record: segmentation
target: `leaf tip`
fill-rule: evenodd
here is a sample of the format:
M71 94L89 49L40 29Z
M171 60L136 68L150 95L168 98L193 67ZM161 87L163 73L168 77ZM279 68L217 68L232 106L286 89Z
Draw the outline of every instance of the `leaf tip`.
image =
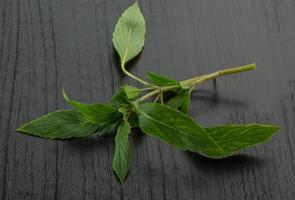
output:
M24 129L25 128L27 124L22 124L21 126L16 129L16 131L21 132L25 133L23 132L25 132Z
M62 93L64 98L68 103L70 100L66 94L63 86L62 89Z
M267 125L264 125L264 126L269 128L272 129L272 130L274 133L280 129L281 127L278 125L271 124Z
M273 127L275 131L275 132L280 130L281 127L278 125L273 125Z
M139 8L138 0L137 2L136 0L132 6L138 7Z
M119 178L120 185L123 186L124 184L125 179L123 178Z
M121 186L123 185L125 181L125 176L126 178L127 174L125 175L126 174L122 174L119 172L113 162L113 169L116 176L119 181Z

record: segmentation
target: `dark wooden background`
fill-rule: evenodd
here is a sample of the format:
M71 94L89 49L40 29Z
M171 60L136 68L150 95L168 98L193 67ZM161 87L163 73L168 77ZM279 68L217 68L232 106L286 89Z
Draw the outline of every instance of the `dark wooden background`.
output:
M139 2L147 24L147 37L144 50L140 57L128 67L132 72L143 77L146 71L152 71L173 76L179 80L199 74L212 72L221 68L257 62L257 71L219 78L215 89L212 81L200 88L193 96L190 114L201 123L207 126L223 123L263 122L281 125L279 133L268 143L246 150L235 156L220 160L205 159L195 154L179 151L155 139L147 137L138 131L134 131L131 137L132 149L132 169L122 189L112 171L111 164L114 147L113 137L92 138L84 140L56 141L32 137L18 133L14 130L23 123L53 110L68 108L61 95L62 85L72 98L87 102L107 102L122 83L132 83L118 69L116 56L111 41L114 26L119 16L134 1L112 0L0 0L0 200L35 199L65 199L69 200L108 199L179 199L183 200L196 199L285 199L295 200L295 17L295 0L143 0Z

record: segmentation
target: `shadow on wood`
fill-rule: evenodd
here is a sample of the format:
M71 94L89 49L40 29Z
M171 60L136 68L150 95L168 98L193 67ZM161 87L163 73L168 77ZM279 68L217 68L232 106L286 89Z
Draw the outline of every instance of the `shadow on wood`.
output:
M258 157L251 156L244 154L239 154L220 159L212 159L204 157L196 153L190 152L184 152L184 153L189 159L193 161L193 166L195 166L196 170L199 170L205 173L212 173L216 175L227 173L230 171L233 173L235 172L240 173L241 169L250 168L254 168L252 167L258 168L262 167L266 161Z

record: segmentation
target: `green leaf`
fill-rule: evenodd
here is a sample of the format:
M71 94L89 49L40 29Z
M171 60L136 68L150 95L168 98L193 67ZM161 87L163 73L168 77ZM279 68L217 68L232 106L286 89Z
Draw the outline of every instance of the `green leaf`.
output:
M105 126L109 126L112 124L116 123L122 116L115 108L110 105L102 104L85 104L77 101L71 100L67 97L67 96L63 89L63 95L67 102L72 105L75 109L81 112L88 121L99 125L103 127Z
M214 141L201 126L196 123L190 118L186 115L178 111L157 103L146 103L139 105L138 109L139 117L139 124L142 131L147 134L162 140L167 143L179 148L183 150L187 150L200 153L208 157L219 157L223 155L223 151Z
M124 90L124 91L128 99L133 99L137 97L141 92L140 89L137 88L129 85L126 85L121 88Z
M125 91L121 89L113 96L111 101L114 106L118 108L122 106L130 105L131 101L128 98L125 92L123 92Z
M123 13L116 25L113 34L113 39L112 37L113 44L120 57L122 68L129 61L136 56L141 52L144 45L145 35L145 21L137 2L136 2Z
M181 112L185 113L186 114L188 113L190 104L190 92L188 91L186 91L184 95L183 104L182 102L181 108Z
M56 139L64 139L73 138L86 137L94 133L99 126L99 125L88 122L85 118L81 113L74 111L67 110L63 111L55 111L34 120L30 122L25 124L16 130L18 131L32 135L41 137L45 138Z
M183 82L185 81L180 81L179 83L180 87L184 90L186 90L190 89L190 87L189 83Z
M182 90L180 93L175 96L169 99L168 103L167 101L167 106L172 107L170 108L176 109L180 108L181 112L186 113L188 113L189 108L190 104L190 94L188 90Z
M114 123L123 117L122 116L116 109L115 110L112 106L103 104L92 104L84 106L86 105L81 106L78 108L81 113L85 116L87 120L93 123L96 123L102 126L107 124Z
M233 153L240 150L240 149L250 147L264 142L270 139L279 129L279 127L273 125L253 124L248 124L246 125L227 125L215 127L207 128L205 129L221 148L229 154Z
M141 130L147 134L160 139L167 143L184 150L188 150L194 152L198 152L207 157L214 158L220 158L232 155L235 152L247 147L262 143L271 138L278 129L278 127L270 125L253 124L245 125L231 125L204 129L190 118L186 115L168 107L157 103L146 103L140 105L138 110L139 116L139 123Z
M139 95L142 91L139 89L135 87L127 85L123 86L122 86L118 92L112 97L112 101L111 101L113 105L117 108L129 106L130 108L131 102L131 101Z
M128 140L128 136L131 130L130 124L126 121L122 121L118 128L117 133L115 139L115 145L116 143L115 151L113 159L113 168L115 172L121 183L122 185L124 182L124 180L128 173L129 167L130 167L131 155L131 151L130 146Z
M74 107L82 113L89 122L95 123L101 125L99 126L103 126L107 124L114 123L119 120L122 116L118 111L111 106L110 105L100 104L90 104L90 105L79 103L81 104L75 104L75 106Z
M180 108L184 101L184 96L181 94L179 94L169 99L166 105L170 107L171 108L176 109Z
M155 84L153 85L161 86L174 85L178 84L178 81L174 79L167 76L163 76L152 72L147 72L147 76L151 83Z

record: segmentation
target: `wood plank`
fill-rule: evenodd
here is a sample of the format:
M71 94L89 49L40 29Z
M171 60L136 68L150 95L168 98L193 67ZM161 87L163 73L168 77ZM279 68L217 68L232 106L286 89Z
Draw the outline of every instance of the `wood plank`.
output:
M294 1L286 0L237 1L191 0L179 1L175 0L139 1L147 24L147 35L145 48L141 56L127 67L138 76L144 77L146 70L169 75L181 80L198 74L209 73L224 67L237 66L253 62L257 63L257 71L217 79L216 86L211 82L201 87L193 96L190 114L201 123L207 126L224 123L262 122L279 124L281 129L278 135L268 143L243 151L239 155L220 160L209 160L194 154L177 150L157 140L145 136L138 131L134 131L131 138L132 150L132 167L128 178L122 189L110 167L115 144L112 137L70 141L52 141L23 135L14 131L20 124L54 110L68 108L60 94L63 86L71 97L86 102L107 102L122 83L135 83L122 75L118 67L118 60L111 43L112 32L119 16L133 1L101 0L70 1L62 0L1 0L0 5L0 181L0 199L152 199L294 199L295 173L295 99L295 28Z

